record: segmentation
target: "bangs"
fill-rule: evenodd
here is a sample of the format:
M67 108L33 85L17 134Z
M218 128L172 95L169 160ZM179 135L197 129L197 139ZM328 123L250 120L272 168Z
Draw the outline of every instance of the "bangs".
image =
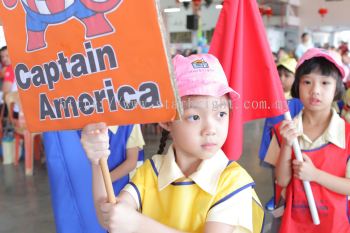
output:
M342 77L340 72L337 68L336 66L326 59L322 57L317 57L306 61L299 67L295 75L300 77L311 73L318 73L322 75L323 76L330 76L336 79L343 79L340 77Z

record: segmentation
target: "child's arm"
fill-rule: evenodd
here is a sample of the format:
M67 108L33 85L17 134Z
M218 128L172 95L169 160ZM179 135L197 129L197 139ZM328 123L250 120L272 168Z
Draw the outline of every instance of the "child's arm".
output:
M167 226L156 221L136 211L137 205L134 199L128 192L122 191L119 197L116 205L109 204L105 204L101 206L101 210L105 219L104 222L107 223L109 232L112 233L122 232L127 233L181 233L183 232ZM234 227L227 224L220 223L216 222L207 222L205 226L204 233L218 233L216 232L224 233L228 233L237 232Z
M94 203L98 219L101 225L107 227L104 222L104 218L100 209L100 204L107 201L107 194L105 188L101 168L99 165L99 160L104 157L108 157L109 153L109 142L108 129L105 123L98 123L96 124L90 124L85 127L82 131L81 138L81 142L84 149L88 158L91 162L92 166L92 175L93 193Z
M137 164L138 158L139 148L137 147L133 147L135 148L128 148L126 152L126 160L119 165L114 169L111 172L111 178L113 182L128 174L133 170L135 169Z
M299 179L309 181L314 181L330 190L339 194L346 195L350 195L350 179L348 178L335 176L319 169L314 166L310 158L305 154L303 154L304 162L302 162L297 160L293 160L293 166L294 176Z
M137 212L139 216L138 220L137 220L139 224L138 229L135 233L183 233L183 231L179 231L173 228L171 228L141 214ZM236 231L234 227L229 225L217 222L207 222L205 226L204 233L218 233L216 232L225 233L230 233L234 232L239 233L241 232Z
M291 162L292 146L292 142L298 135L298 133L295 126L293 122L291 121L284 120L281 125L280 128L280 133L282 137L282 142L278 161L277 162L275 171L276 179L277 183L282 187L286 187L289 183L291 179L292 173Z

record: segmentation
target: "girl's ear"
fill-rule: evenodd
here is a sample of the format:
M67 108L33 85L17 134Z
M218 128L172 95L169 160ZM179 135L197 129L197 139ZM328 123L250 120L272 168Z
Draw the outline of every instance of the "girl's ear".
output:
M163 122L158 124L164 129L168 131L170 131L170 128L171 122Z

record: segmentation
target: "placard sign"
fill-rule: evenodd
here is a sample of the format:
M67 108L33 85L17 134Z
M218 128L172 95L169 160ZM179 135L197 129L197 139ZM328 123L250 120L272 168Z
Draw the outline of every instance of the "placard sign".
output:
M161 28L160 17L154 0L19 0L3 0L0 4L0 11L10 56L28 128L32 132L81 128L91 122L105 121L108 125L167 121L176 118L176 105L171 72L170 60L167 55L164 37Z

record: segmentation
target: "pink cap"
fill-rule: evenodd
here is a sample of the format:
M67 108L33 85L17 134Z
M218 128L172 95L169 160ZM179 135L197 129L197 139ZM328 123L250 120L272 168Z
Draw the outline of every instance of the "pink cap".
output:
M229 87L226 76L221 65L216 57L210 54L196 54L188 57L185 57L181 55L176 55L173 59L176 81L180 97L192 95L203 95L214 96L219 97L229 93L231 100L233 101L239 98L239 94Z
M326 50L317 48L311 48L305 52L298 62L297 66L297 70L298 69L300 65L304 63L306 61L315 57L322 57L326 59L332 63L337 67L340 72L343 78L345 77L345 73L341 59L334 54Z

